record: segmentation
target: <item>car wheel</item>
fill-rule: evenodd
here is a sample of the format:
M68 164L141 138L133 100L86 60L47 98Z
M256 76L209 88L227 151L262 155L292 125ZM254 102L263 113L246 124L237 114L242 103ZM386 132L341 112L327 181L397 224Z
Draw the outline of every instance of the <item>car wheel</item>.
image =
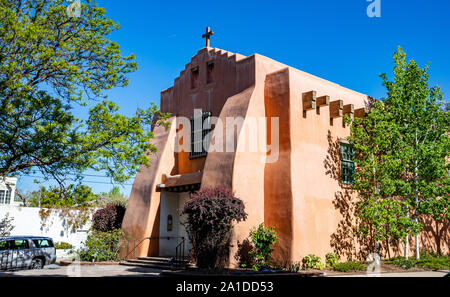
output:
M44 265L44 264L43 260L39 258L35 258L35 260L34 258L31 264L31 269L43 269Z

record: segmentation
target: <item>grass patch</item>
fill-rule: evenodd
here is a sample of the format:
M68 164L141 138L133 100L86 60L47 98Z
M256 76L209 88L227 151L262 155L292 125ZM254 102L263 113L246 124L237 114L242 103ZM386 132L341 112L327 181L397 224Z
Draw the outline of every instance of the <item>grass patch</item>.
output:
M347 261L349 262L344 262L335 264L333 267L334 270L342 272L355 271L364 271L366 270L366 266L363 262L355 261Z

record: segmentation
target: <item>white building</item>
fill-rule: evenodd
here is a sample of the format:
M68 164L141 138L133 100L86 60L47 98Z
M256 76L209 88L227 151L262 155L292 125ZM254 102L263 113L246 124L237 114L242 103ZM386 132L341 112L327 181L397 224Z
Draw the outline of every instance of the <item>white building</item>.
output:
M57 210L53 210L45 220L41 217L41 208L22 207L22 201L14 201L17 179L13 177L0 178L0 220L7 216L13 219L12 224L14 228L11 232L10 236L44 236L51 237L56 242L66 242L72 245L75 249L79 249L87 237L87 233L91 225L92 214L90 214L87 223L74 231L68 222L70 216L76 216L77 210L73 210L70 215L66 215Z
M0 205L18 205L21 203L17 201L15 201L15 193L17 181L17 178L13 177L0 177Z

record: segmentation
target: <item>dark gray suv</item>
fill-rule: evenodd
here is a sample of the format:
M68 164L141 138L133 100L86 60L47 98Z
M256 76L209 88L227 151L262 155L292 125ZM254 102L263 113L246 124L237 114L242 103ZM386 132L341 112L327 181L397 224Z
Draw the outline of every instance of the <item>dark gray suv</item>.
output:
M16 236L12 237L0 237L0 270L31 269L41 269L46 265L52 264L56 262L56 250L52 239L47 237L23 236Z

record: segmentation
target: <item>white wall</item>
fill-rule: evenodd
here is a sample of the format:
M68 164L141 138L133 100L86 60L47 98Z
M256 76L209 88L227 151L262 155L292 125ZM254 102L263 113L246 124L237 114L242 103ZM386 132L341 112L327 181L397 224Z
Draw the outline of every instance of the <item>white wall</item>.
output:
M180 222L180 214L185 202L189 197L189 193L177 193L164 191L161 193L160 224L160 237L185 237L186 241L185 246L185 256L191 248L185 228ZM159 255L166 257L175 255L177 245L181 242L180 238L173 238L169 240L161 238L159 242ZM173 226L172 231L167 231L167 221L168 215L171 215L173 219Z
M72 227L67 226L67 218L62 218L57 210L53 210L49 217L45 221L45 226L42 225L42 220L40 214L39 215L40 208L21 207L12 205L0 205L0 219L4 218L8 212L9 213L9 217L14 218L13 224L14 228L11 233L12 236L16 235L21 236L44 236L52 238L56 244L56 242L67 242L77 249L81 247L81 243L86 240L88 231L91 225L92 213L86 224L77 230L72 230Z

